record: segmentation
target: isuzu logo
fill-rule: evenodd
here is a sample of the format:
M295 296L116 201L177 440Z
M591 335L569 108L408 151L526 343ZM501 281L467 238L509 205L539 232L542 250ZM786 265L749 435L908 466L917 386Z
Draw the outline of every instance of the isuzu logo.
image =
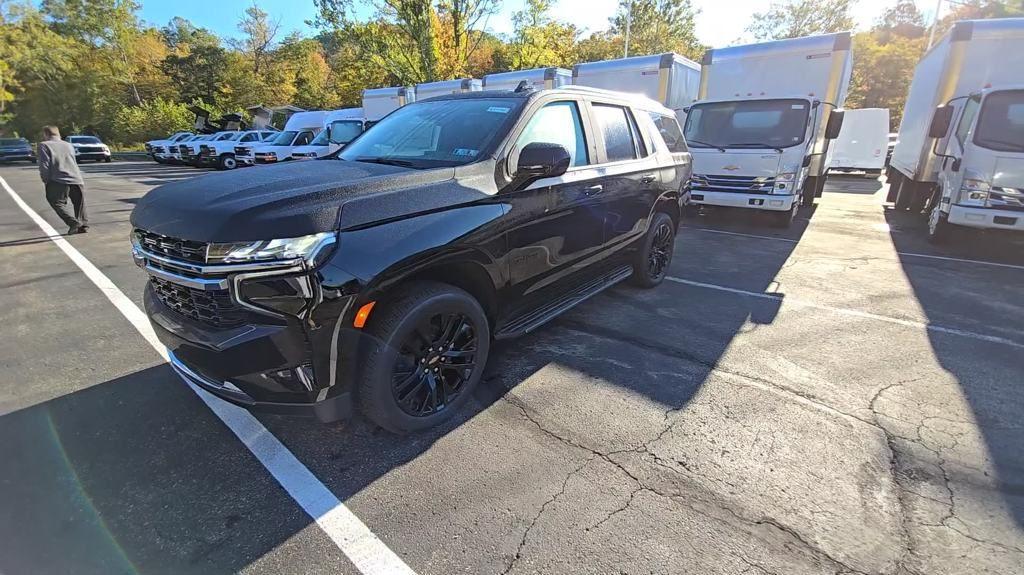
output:
M723 167L724 170L729 171L735 171L740 169L740 167L735 165L728 165Z

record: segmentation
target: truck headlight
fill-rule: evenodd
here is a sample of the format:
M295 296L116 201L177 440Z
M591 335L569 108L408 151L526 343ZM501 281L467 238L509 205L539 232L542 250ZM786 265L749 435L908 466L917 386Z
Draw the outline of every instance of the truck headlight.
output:
M976 205L983 206L988 202L991 186L989 182L981 179L969 178L964 178L961 187L961 194L962 198L961 203L971 205Z
M335 232L323 232L294 238L278 239L231 243L217 243L208 245L207 258L208 263L240 263L260 261L285 260L301 258L308 263L318 263L318 256L322 253L327 253L322 249L334 243L335 239Z

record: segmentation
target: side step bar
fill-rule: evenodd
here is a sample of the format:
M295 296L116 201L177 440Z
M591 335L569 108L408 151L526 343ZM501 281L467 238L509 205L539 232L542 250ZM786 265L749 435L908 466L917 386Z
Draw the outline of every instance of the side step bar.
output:
M632 275L632 267L628 265L623 265L581 285L572 291L546 304L539 308L514 318L504 324L495 334L495 340L507 339L524 335L532 331L604 290L626 279Z

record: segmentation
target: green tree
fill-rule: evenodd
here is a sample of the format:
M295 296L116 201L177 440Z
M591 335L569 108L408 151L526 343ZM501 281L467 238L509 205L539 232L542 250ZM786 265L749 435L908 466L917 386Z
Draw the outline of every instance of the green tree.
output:
M767 12L753 14L751 23L747 29L758 40L792 38L850 30L854 28L855 23L850 15L851 0L788 0L784 2L771 4Z
M695 60L699 60L706 48L696 37L696 18L700 12L693 8L690 0L621 0L617 14L610 19L610 31L616 35L625 36L627 13L629 17L629 55L640 55L670 52L676 52Z
M888 108L890 112L890 128L894 130L899 126L906 98L915 67L924 50L925 39L891 36L886 43L879 40L884 35L878 30L854 34L852 50L854 61L850 89L845 106L852 108Z
M554 20L550 15L551 0L527 0L524 10L516 12L513 16L514 32L509 41L500 49L495 62L499 67L512 70L527 69L545 66L571 66L579 31L575 26Z
M175 87L179 98L183 101L200 100L209 103L215 102L221 95L221 91L227 71L227 51L216 45L202 43L186 47L187 51L183 55L170 54L160 64L160 68Z

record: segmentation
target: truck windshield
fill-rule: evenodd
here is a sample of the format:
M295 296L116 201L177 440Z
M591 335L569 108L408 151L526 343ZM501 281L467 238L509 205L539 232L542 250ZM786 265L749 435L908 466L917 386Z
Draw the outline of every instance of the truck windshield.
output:
M974 137L974 143L982 147L998 151L1024 153L1024 90L1012 90L992 93L985 100L980 115Z
M795 146L804 141L810 104L801 99L782 99L778 100L755 100L705 103L692 106L687 116L685 138L692 148L783 148Z
M524 100L516 98L471 98L465 99L436 100L413 103L399 109L382 120L361 137L350 144L338 158L344 160L395 164L419 169L463 165L482 158L493 141L502 137L518 116Z
M0 146L12 146L28 144L27 140L21 139L0 139Z
M287 146L291 145L297 134L297 131L283 131L278 134L274 139L268 142L270 145L279 146Z
M363 132L362 122L358 121L336 121L331 123L330 138L331 142L338 144L346 144L350 142ZM325 134L322 131L321 135Z
M100 144L101 142L98 138L90 136L71 136L69 139L70 142L74 144Z

